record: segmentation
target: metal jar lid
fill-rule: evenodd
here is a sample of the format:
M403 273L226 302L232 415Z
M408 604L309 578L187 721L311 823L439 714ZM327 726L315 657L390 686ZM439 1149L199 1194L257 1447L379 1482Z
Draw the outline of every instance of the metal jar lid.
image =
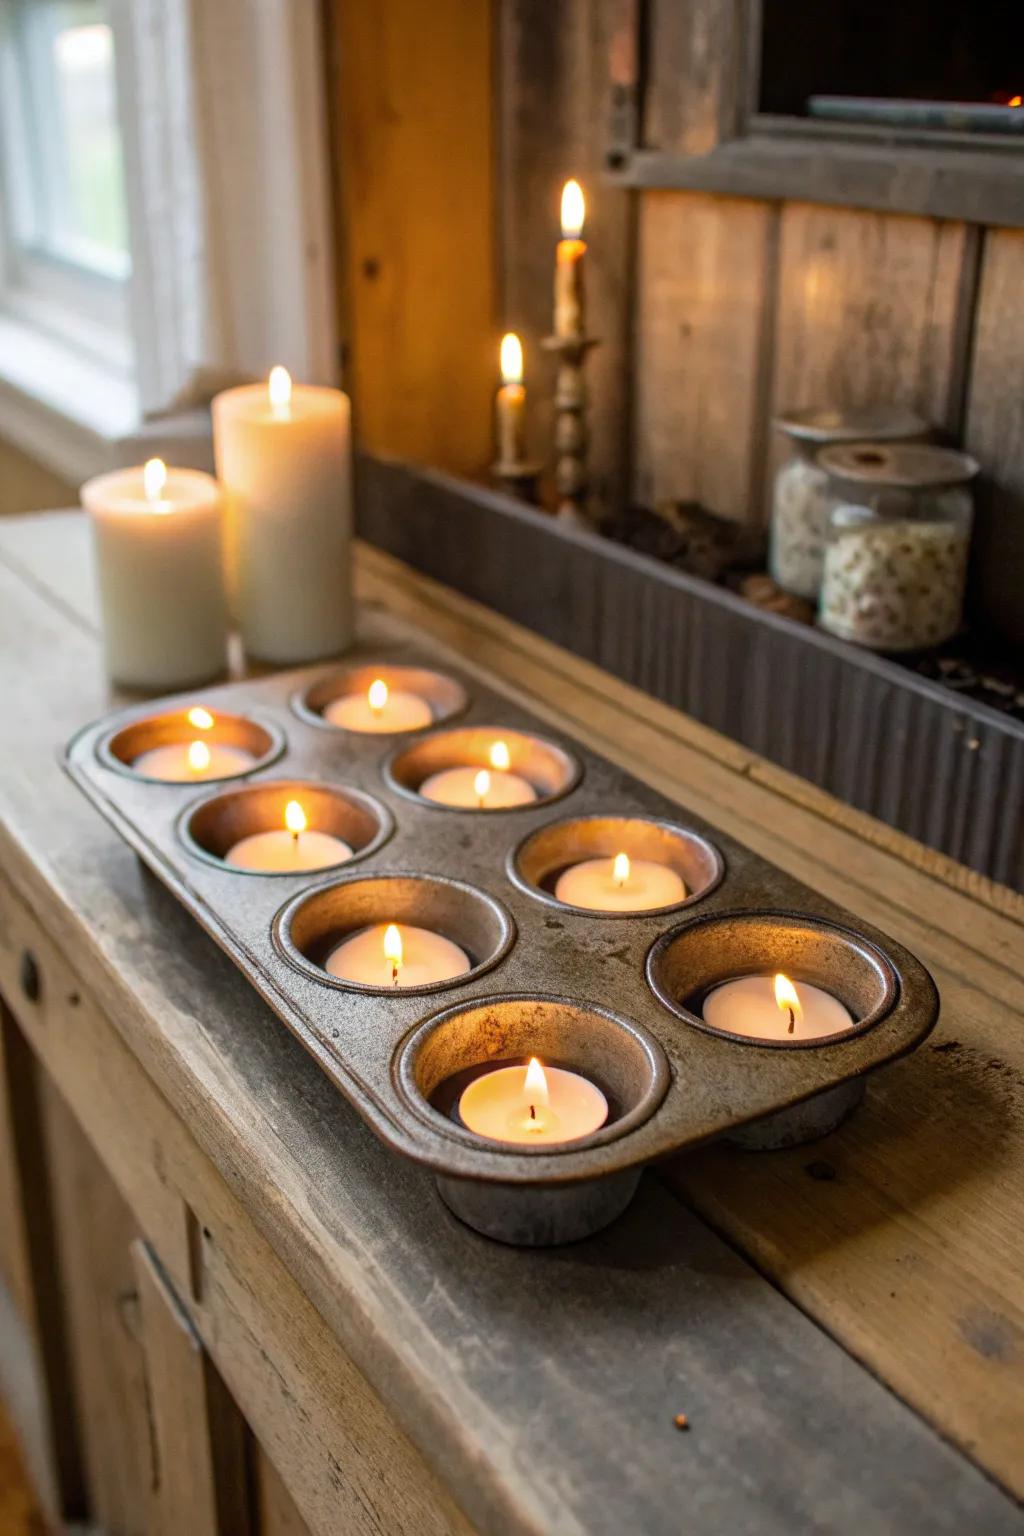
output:
M903 441L926 438L930 430L929 423L906 408L885 405L854 410L822 409L782 412L775 419L775 426L794 440L815 445L855 441Z
M951 449L925 444L889 444L874 441L838 445L822 449L817 456L817 463L830 474L845 481L865 486L915 490L946 487L968 483L978 474L979 465L971 456Z

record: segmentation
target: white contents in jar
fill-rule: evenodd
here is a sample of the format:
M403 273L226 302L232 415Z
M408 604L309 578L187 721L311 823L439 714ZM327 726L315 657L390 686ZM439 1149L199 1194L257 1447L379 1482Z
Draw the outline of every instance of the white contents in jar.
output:
M823 627L841 638L881 651L908 651L939 645L960 627L968 548L967 531L946 521L877 520L863 507L843 506L833 514L833 535L825 554L819 617Z
M769 569L776 582L786 591L813 600L817 599L821 583L827 524L827 473L807 458L795 456L780 468L775 479Z

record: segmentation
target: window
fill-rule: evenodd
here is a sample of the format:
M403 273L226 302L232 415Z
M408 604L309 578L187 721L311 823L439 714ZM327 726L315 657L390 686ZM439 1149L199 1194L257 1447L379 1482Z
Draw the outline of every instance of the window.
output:
M115 73L114 36L102 0L10 0L4 10L0 54L0 136L3 150L4 284L7 306L116 363L129 361L126 332L127 286L131 268Z

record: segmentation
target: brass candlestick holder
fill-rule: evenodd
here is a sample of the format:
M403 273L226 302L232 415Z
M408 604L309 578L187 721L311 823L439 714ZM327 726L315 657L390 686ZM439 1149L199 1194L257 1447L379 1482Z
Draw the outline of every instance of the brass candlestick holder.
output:
M573 334L548 336L540 343L546 351L558 354L558 364L554 401L555 407L554 443L555 453L555 480L558 497L557 515L563 519L591 527L595 520L588 508L588 463L589 434L586 416L588 403L584 368L588 353L599 344L599 338Z

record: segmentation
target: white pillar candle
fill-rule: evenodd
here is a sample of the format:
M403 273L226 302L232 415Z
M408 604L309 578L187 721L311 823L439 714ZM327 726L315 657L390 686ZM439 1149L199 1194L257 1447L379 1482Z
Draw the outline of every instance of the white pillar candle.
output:
M449 980L465 974L472 968L468 956L460 947L440 934L417 926L388 924L370 927L353 934L333 950L326 962L328 972L342 979L365 985L400 989Z
M679 875L667 865L640 859L631 860L624 852L612 858L590 859L569 867L560 876L555 887L555 897L566 904L592 910L629 913L666 907L681 902L686 897L686 887Z
M809 983L793 982L780 974L742 977L722 984L709 993L703 1004L703 1017L711 1027L744 1037L793 1043L832 1036L849 1030L855 1021L844 1005L830 993Z
M196 739L190 742L186 741L162 745L143 752L131 762L132 772L151 779L187 782L226 778L246 773L254 767L256 760L253 754L237 746Z
M348 397L336 389L292 385L285 369L273 369L270 383L231 389L215 397L212 408L217 472L228 494L229 562L235 612L246 654L268 662L289 663L313 660L339 652L351 642L353 622L350 568L351 522L350 407Z
M428 776L419 787L419 795L438 803L454 807L489 811L527 804L538 800L537 792L531 783L521 775L509 771L510 755L506 742L496 741L489 752L490 768L466 766L441 770Z
M475 1079L462 1093L457 1111L465 1127L488 1139L531 1145L554 1145L587 1136L603 1126L608 1116L608 1103L602 1091L582 1075L558 1068L545 1067L534 1057L527 1066L502 1067Z
M267 873L287 873L323 869L343 863L352 857L352 848L342 839L315 829L309 829L305 813L298 801L290 801L285 808L285 827L251 834L241 839L229 849L225 861L236 868Z
M111 680L129 687L160 691L210 680L226 671L228 620L222 561L222 491L211 476L194 470L167 469L160 460L150 460L146 466L115 471L90 480L81 488L81 502L90 515L95 549L102 618L105 665Z
M404 690L391 690L382 679L376 679L366 692L343 695L331 701L322 712L327 722L342 728L361 733L395 733L421 729L433 722L433 714L428 702L418 695Z

